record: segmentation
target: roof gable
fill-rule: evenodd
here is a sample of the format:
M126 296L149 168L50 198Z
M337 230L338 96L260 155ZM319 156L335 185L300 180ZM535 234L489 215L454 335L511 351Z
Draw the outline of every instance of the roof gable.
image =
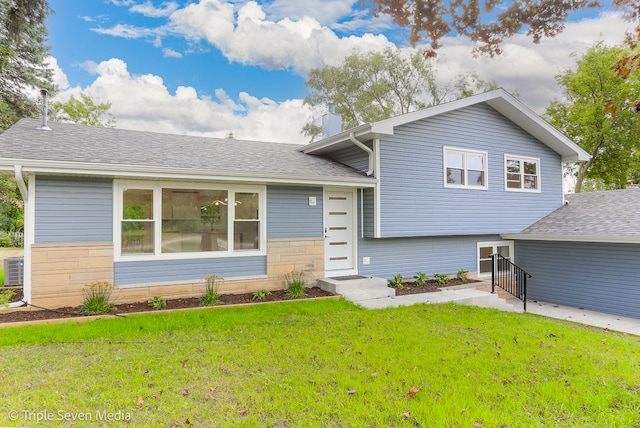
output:
M318 154L326 153L350 145L352 136L362 141L393 135L396 127L409 123L425 119L480 103L485 103L503 115L515 124L559 154L565 162L587 161L590 155L578 146L522 103L502 89L496 90L446 103L380 121L359 126L303 147L303 152Z

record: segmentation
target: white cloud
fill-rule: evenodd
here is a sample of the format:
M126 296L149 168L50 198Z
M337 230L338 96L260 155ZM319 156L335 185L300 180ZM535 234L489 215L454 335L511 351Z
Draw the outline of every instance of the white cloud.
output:
M292 20L299 20L305 17L312 17L322 25L330 26L341 19L351 16L353 7L358 0L276 0L271 3L264 6L267 10L267 14L271 20L277 21L286 17Z
M179 8L178 3L172 1L170 2L163 2L161 7L155 7L150 0L148 0L142 4L133 5L129 10L132 12L141 14L148 17L159 18L168 16L172 13Z
M126 24L118 24L110 28L94 28L93 31L99 34L114 36L129 39L134 39L146 37L156 37L160 33L165 33L160 29L154 29L143 27L139 27Z
M476 72L482 80L494 80L508 91L516 91L521 95L522 101L539 114L543 113L545 108L551 100L561 95L561 89L556 85L555 76L575 66L576 54L578 58L597 41L601 40L610 45L617 45L623 41L625 30L634 27L623 20L619 14L605 13L602 17L567 23L563 33L554 38L542 40L540 44L534 44L531 39L523 35L518 35L506 40L502 47L503 54L495 58L482 57L475 59L470 55L473 45L469 40L460 38L444 38L437 58L436 67L442 80L452 75Z
M163 53L164 57L177 58L181 58L183 55L181 53L177 52L172 49L168 48L164 48L163 51Z
M230 132L238 139L269 141L303 144L308 141L299 131L311 115L309 107L304 105L302 100L288 100L278 103L267 98L259 99L243 92L239 95L237 100L233 100L221 89L216 90L216 100L198 94L194 88L185 86L178 87L174 94L169 92L160 76L149 74L131 76L125 62L120 59L114 58L95 65L96 79L86 88L68 88L57 96L56 100L66 101L71 95L77 96L82 92L87 93L97 103L111 102L110 112L115 116L117 128L142 130L178 134L218 137L226 137Z
M319 16L322 22L332 21L348 13L354 1L347 0L324 3L318 0L304 0L302 6L309 6L308 10L289 0L277 1L267 7L278 17L286 12L297 11L292 17L285 17L275 21L268 18L263 6L252 0L240 5L222 0L200 0L170 13L166 24L153 28L147 28L121 23L109 28L93 28L96 33L125 38L155 38L154 45L160 47L159 38L170 35L183 37L190 41L205 41L222 52L228 60L272 70L293 70L304 76L310 69L327 65L335 65L356 48L362 51L381 50L390 43L384 35L367 34L360 36L339 37L332 29L310 15ZM148 10L152 5L146 3L139 7ZM337 8L331 13L327 12L332 4ZM170 9L167 5L164 9L168 14Z

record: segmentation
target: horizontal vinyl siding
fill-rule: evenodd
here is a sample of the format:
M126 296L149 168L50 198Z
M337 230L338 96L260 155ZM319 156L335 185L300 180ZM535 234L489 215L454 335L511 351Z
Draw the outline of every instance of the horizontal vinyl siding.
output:
M560 156L486 105L480 104L398 127L393 136L380 142L381 236L464 235L518 232L562 205L562 168ZM488 190L478 190L443 188L443 146L488 152ZM504 154L538 158L541 164L541 193L506 192L504 188Z
M35 244L46 243L77 242L113 242L113 225L112 221L113 207L113 188L112 181L86 178L79 179L37 176L35 182L35 221L34 240Z
M628 244L617 244L516 241L516 263L533 276L527 282L529 299L581 308L618 315L640 318L640 245Z
M400 274L410 279L417 271L423 272L430 276L435 273L448 274L456 274L461 268L474 273L477 269L477 242L501 240L497 235L476 237L460 236L369 239L359 239L359 274L376 276L389 279L396 274ZM362 265L362 257L370 257L370 265Z
M267 235L269 239L286 238L311 238L323 236L323 189L318 187L271 186L267 186ZM309 197L316 197L316 206L309 206Z
M354 144L353 146L348 148L339 150L331 154L330 157L335 160L362 172L365 173L369 170L369 155L362 149ZM362 143L371 149L372 147L372 142Z
M114 279L115 285L141 284L146 283L199 280L213 274L223 277L236 277L260 275L266 275L266 256L254 256L252 257L242 257L207 259L165 260L157 260L115 263Z
M358 232L366 237L374 237L375 232L374 215L375 210L374 203L374 189L367 188L369 189L360 189L358 195L359 199L358 204L358 208L359 216L358 221L362 220L363 227ZM365 215L361 215L363 211Z

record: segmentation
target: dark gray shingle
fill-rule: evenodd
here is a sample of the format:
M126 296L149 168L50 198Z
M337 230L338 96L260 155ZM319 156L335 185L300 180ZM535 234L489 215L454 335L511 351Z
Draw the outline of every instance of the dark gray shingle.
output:
M227 173L234 175L247 174L262 176L356 178L365 178L364 174L340 163L320 156L308 155L300 152L301 146L288 144L199 137L96 127L54 122L49 124L51 131L38 130L41 121L31 119L23 119L0 135L0 158L23 159L27 160L72 162L80 164L104 164L143 167L160 172L166 168L190 170L210 170L217 175Z
M567 204L522 231L521 234L530 235L589 236L616 237L640 237L640 189L636 188L598 192L592 192L566 195Z

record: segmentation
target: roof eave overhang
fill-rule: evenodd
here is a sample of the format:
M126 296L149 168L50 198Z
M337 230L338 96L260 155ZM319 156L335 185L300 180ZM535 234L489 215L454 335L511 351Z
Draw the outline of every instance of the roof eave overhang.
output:
M519 233L517 234L502 234L501 238L508 240L535 241L573 242L598 243L613 243L636 244L640 244L640 237L636 236L609 236L587 235L568 235L546 234L533 234Z
M370 141L376 138L393 135L394 127L389 124L381 122L377 122L372 124L370 123L361 125L319 141L308 145L301 148L300 151L306 154L322 154L353 145L351 139L351 135L360 141Z
M116 178L134 178L155 180L206 181L223 181L292 184L325 185L349 187L374 188L379 180L371 177L324 176L284 175L275 174L241 173L195 169L146 167L137 165L131 165L95 163L82 163L55 161L44 162L31 160L5 158L0 161L0 171L14 171L15 165L21 165L23 174L54 175L90 176Z

